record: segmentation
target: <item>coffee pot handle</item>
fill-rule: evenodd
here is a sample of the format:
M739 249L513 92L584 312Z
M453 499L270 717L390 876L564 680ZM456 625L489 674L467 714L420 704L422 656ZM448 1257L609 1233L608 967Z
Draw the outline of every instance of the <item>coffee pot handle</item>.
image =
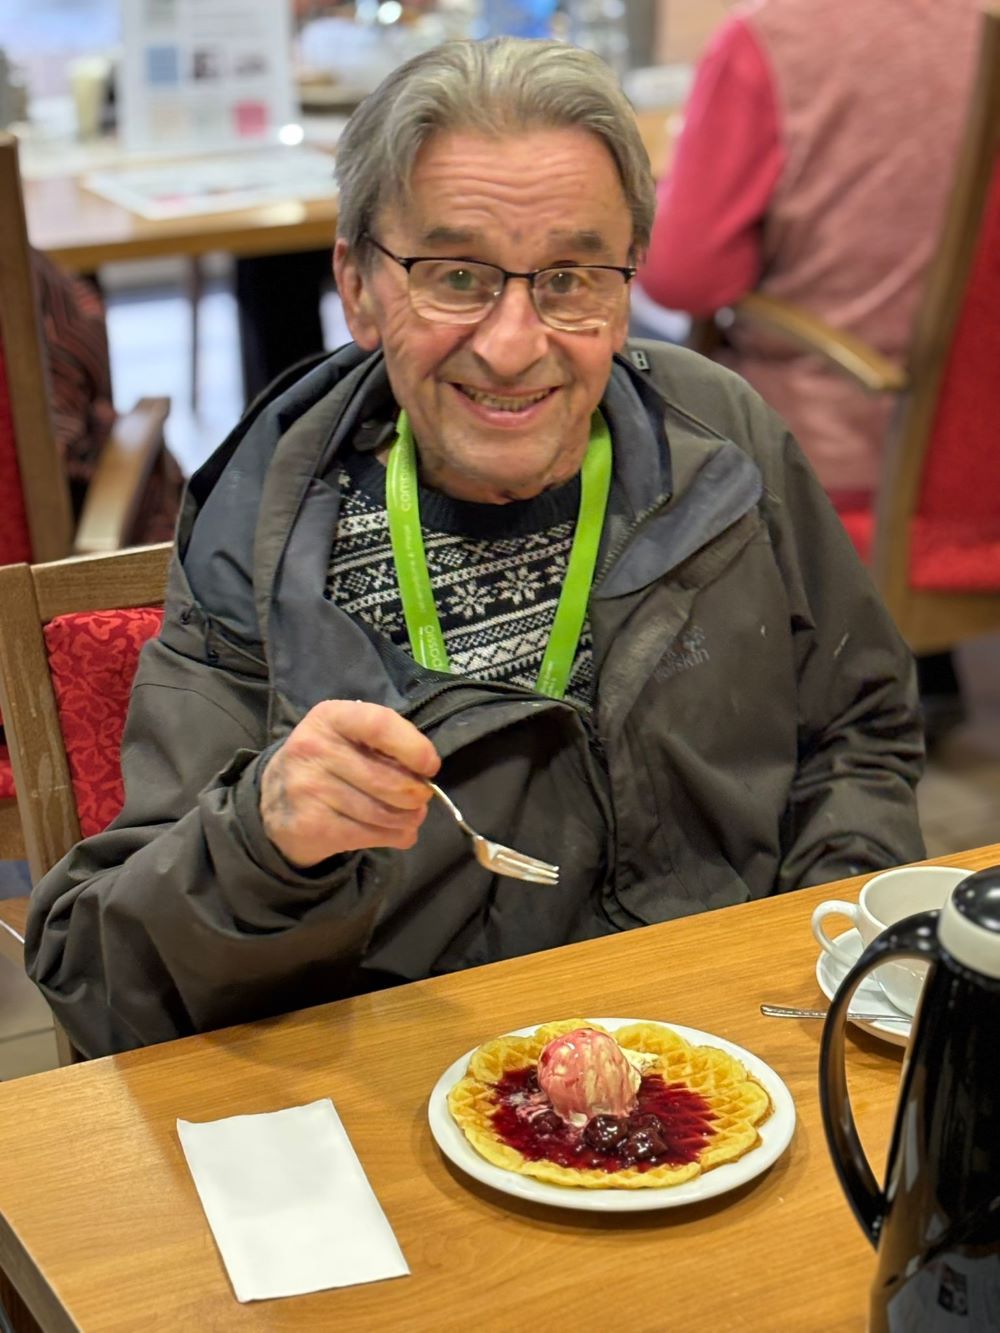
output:
M938 957L937 925L938 911L914 915L886 929L867 947L841 983L832 1001L825 1021L820 1053L819 1086L822 1115L829 1149L842 1187L864 1232L873 1246L877 1247L885 1209L885 1196L876 1181L858 1135L849 1098L845 1060L845 1032L848 1010L857 987L881 963L888 959L906 956L929 962Z

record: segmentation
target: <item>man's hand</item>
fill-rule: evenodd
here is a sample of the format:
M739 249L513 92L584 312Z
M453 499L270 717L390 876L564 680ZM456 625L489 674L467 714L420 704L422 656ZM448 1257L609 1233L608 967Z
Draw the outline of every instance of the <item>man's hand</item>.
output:
M269 839L292 865L303 870L336 854L374 847L411 848L416 841L431 794L423 779L435 776L441 762L431 742L410 722L385 706L356 701L323 701L311 709L266 764L261 779L260 809L263 825Z

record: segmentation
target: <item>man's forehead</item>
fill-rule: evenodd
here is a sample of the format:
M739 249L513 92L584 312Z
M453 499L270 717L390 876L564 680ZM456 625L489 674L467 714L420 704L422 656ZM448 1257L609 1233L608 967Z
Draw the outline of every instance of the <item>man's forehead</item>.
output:
M429 248L456 247L475 245L487 239L484 233L478 229L428 221L416 221L414 240ZM553 227L544 232L545 241L554 246L596 254L606 251L609 246L609 241L600 230L590 227L577 228L567 227ZM532 239L524 229L515 225L506 229L507 238L514 244L520 244Z
M613 154L602 137L578 125L530 127L522 132L490 134L474 130L440 129L423 143L411 167L408 184L397 198L384 200L381 222L391 224L399 240L410 246L460 257L465 249L496 242L498 227L506 244L554 247L597 258L620 250L623 226L631 233L631 214Z

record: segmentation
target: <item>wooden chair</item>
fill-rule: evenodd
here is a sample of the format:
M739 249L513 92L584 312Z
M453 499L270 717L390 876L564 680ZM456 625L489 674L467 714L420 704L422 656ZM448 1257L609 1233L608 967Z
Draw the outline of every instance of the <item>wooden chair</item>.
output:
M929 271L906 366L898 367L864 343L827 326L806 311L762 294L752 294L735 304L729 317L758 323L819 354L870 391L895 391L899 396L874 508L841 515L862 557L868 559L878 587L901 632L916 652L934 652L1000 629L1000 454L995 427L1000 406L1000 8L995 3L984 13L979 65L956 176L935 258Z
M11 752L33 882L60 857L114 805L114 797L96 803L86 781L86 767L95 765L93 746L87 759L66 744L60 711L74 659L72 626L75 617L128 608L147 609L162 605L170 546L166 544L106 555L31 566L21 564L0 568L0 703L10 731ZM22 967L28 899L0 900L0 952ZM129 690L142 640L153 630L155 619L147 614L134 620L130 644L132 650L110 665L112 687ZM6 1311L13 1333L40 1333L40 1328L12 1284L0 1270L0 1312ZM125 709L119 708L119 717L95 735L105 775L118 768L118 750ZM71 1063L77 1056L57 1023L56 1038L61 1063ZM104 694L101 673L88 672L90 689Z
M40 314L33 281L15 137L0 132L0 282L0 372L7 392L0 389L0 403L6 406L0 422L0 476L20 480L13 497L0 496L4 521L3 564L22 560L47 561L73 554L120 549L131 540L138 510L150 472L164 446L163 428L169 409L169 398L143 398L130 412L119 416L101 455L80 519L74 528L68 488L59 461L49 406L48 370Z
M59 457L49 405L48 368L37 296L33 280L17 154L17 142L12 135L0 133L0 430L0 564L56 560L78 552L114 551L130 543L149 474L164 446L163 426L170 406L167 398L143 398L130 412L119 417L103 449L78 522L74 525L69 488ZM23 847L9 756L0 734L0 859L21 858Z
M77 557L50 563L0 567L0 704L5 719L29 867L33 884L81 838L104 828L120 810L123 797L119 759L120 738L141 643L158 633L171 545L164 544L91 557ZM23 967L27 898L0 900L0 951Z

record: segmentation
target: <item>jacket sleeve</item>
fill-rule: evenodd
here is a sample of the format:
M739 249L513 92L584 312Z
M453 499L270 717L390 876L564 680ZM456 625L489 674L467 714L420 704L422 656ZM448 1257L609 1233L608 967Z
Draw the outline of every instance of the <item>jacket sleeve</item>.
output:
M761 225L782 172L785 160L772 75L754 34L741 16L731 16L720 28L698 66L671 170L658 187L658 203L649 249L637 278L644 291L661 306L701 316L740 298L755 286L761 272Z
M914 790L923 768L924 749L913 660L829 502L796 445L773 413L769 438L783 442L765 462L765 511L787 591L798 679L798 768L788 796L782 833L783 855L777 888L783 890L828 881L924 857Z
M144 648L123 740L122 765L126 791L124 810L109 829L78 844L33 890L26 945L28 971L80 1052L96 1056L333 999L349 989L348 979L371 931L380 895L380 857L353 855L307 875L292 869L269 842L261 825L257 795L258 769L268 754L266 728L267 682L185 656L158 640Z

